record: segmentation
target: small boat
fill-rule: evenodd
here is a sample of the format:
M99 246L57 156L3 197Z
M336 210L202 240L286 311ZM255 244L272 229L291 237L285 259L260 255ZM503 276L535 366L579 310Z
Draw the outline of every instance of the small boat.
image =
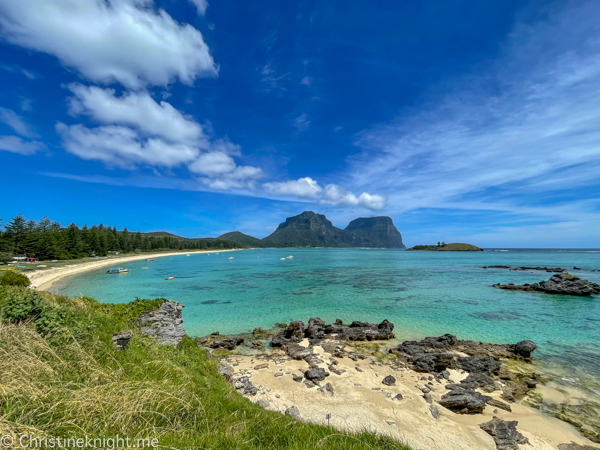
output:
M219 255L218 251L216 254L215 252L215 255Z
M287 259L285 257L281 257L283 258L281 258L279 259L283 261Z
M291 255L290 255L285 258L287 259L291 259L295 258Z
M129 269L121 268L109 268L109 270L105 273L110 274L114 274L129 273Z
M229 257L228 260L233 260L236 258L232 257Z
M167 277L166 280L172 280L175 278L173 277Z
M150 262L154 261L154 259L147 259L144 261Z

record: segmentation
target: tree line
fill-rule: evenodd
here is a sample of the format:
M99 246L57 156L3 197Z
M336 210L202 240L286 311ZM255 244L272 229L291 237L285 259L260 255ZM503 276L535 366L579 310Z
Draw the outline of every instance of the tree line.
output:
M24 256L36 258L40 260L67 259L74 259L89 256L105 256L110 252L120 252L127 253L135 251L182 250L223 249L237 248L242 247L235 242L212 238L188 239L175 236L157 236L128 231L126 227L120 232L114 226L96 225L79 227L73 223L65 227L57 222L45 217L37 222L33 219L28 220L22 215L18 215L3 226L0 218L0 261L8 261L14 256Z

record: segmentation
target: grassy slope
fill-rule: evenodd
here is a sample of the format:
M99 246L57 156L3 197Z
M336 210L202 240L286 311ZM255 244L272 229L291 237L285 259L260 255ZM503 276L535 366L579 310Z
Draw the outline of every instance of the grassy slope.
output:
M182 449L189 448L233 449L270 448L303 449L310 448L339 449L406 449L395 441L365 433L351 434L320 426L298 422L286 416L265 410L237 393L217 372L217 362L200 349L192 339L186 337L177 349L155 344L137 331L133 317L148 306L156 306L156 301L137 302L135 308L121 305L103 305L91 299L70 299L40 292L47 317L60 310L70 315L60 332L44 337L37 332L41 321L18 323L3 320L0 325L0 434L27 434L43 437L59 436L78 437L126 436L132 438L158 438L161 447ZM127 330L134 330L134 338L126 351L116 351L111 341L112 333ZM5 318L10 306L8 296L0 290L0 315ZM19 288L18 295L27 289Z
M446 245L443 247L438 247L435 245L420 245L407 249L407 251L482 251L482 249L476 246L470 244L462 243L451 243Z

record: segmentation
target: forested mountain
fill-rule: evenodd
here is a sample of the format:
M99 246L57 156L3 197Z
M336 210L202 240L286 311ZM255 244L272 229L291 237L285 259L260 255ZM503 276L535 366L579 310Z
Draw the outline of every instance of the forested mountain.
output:
M74 223L64 227L57 222L52 222L49 218L45 217L38 222L31 220L27 221L23 216L19 215L11 220L0 232L0 259L8 260L13 256L27 256L37 258L41 260L56 259L73 259L90 255L105 256L109 251L128 252L139 250L144 251L171 250L218 249L236 248L241 246L234 242L216 238L186 239L167 233L153 233L129 232L126 227L120 232L114 227L101 225L89 227L85 225L80 228Z
M287 218L285 222L281 223L273 233L260 241L264 247L366 247L389 248L405 248L400 232L395 227L391 218L384 216L354 219L345 229L337 228L323 215L308 210L298 215Z
M216 239L230 240L245 246L250 247L262 247L264 246L263 242L259 239L249 235L247 235L238 231L226 233Z

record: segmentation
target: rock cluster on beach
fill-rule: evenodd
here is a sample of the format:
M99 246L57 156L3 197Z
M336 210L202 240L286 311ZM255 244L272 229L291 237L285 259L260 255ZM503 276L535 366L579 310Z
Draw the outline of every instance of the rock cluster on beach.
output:
M590 296L596 294L600 294L600 285L580 278L576 276L566 273L557 273L551 277L548 281L542 281L538 283L519 285L515 285L511 283L507 284L496 284L492 287L508 290L529 291L545 292L551 294L582 296Z
M511 406L475 390L477 389L492 393L502 385L502 398L508 401L518 401L537 385L538 381L535 376L526 376L508 371L501 363L500 359L531 361L531 354L537 347L534 342L527 340L512 344L490 344L459 340L454 335L448 334L439 337L429 337L419 341L405 341L399 346L390 350L390 352L405 360L410 367L417 372L431 373L440 378L450 379L447 369L460 369L470 374L459 383L452 383L445 385L449 392L441 397L440 404L452 411L461 414L477 414L483 412L487 403L509 411ZM470 356L456 356L462 352Z

